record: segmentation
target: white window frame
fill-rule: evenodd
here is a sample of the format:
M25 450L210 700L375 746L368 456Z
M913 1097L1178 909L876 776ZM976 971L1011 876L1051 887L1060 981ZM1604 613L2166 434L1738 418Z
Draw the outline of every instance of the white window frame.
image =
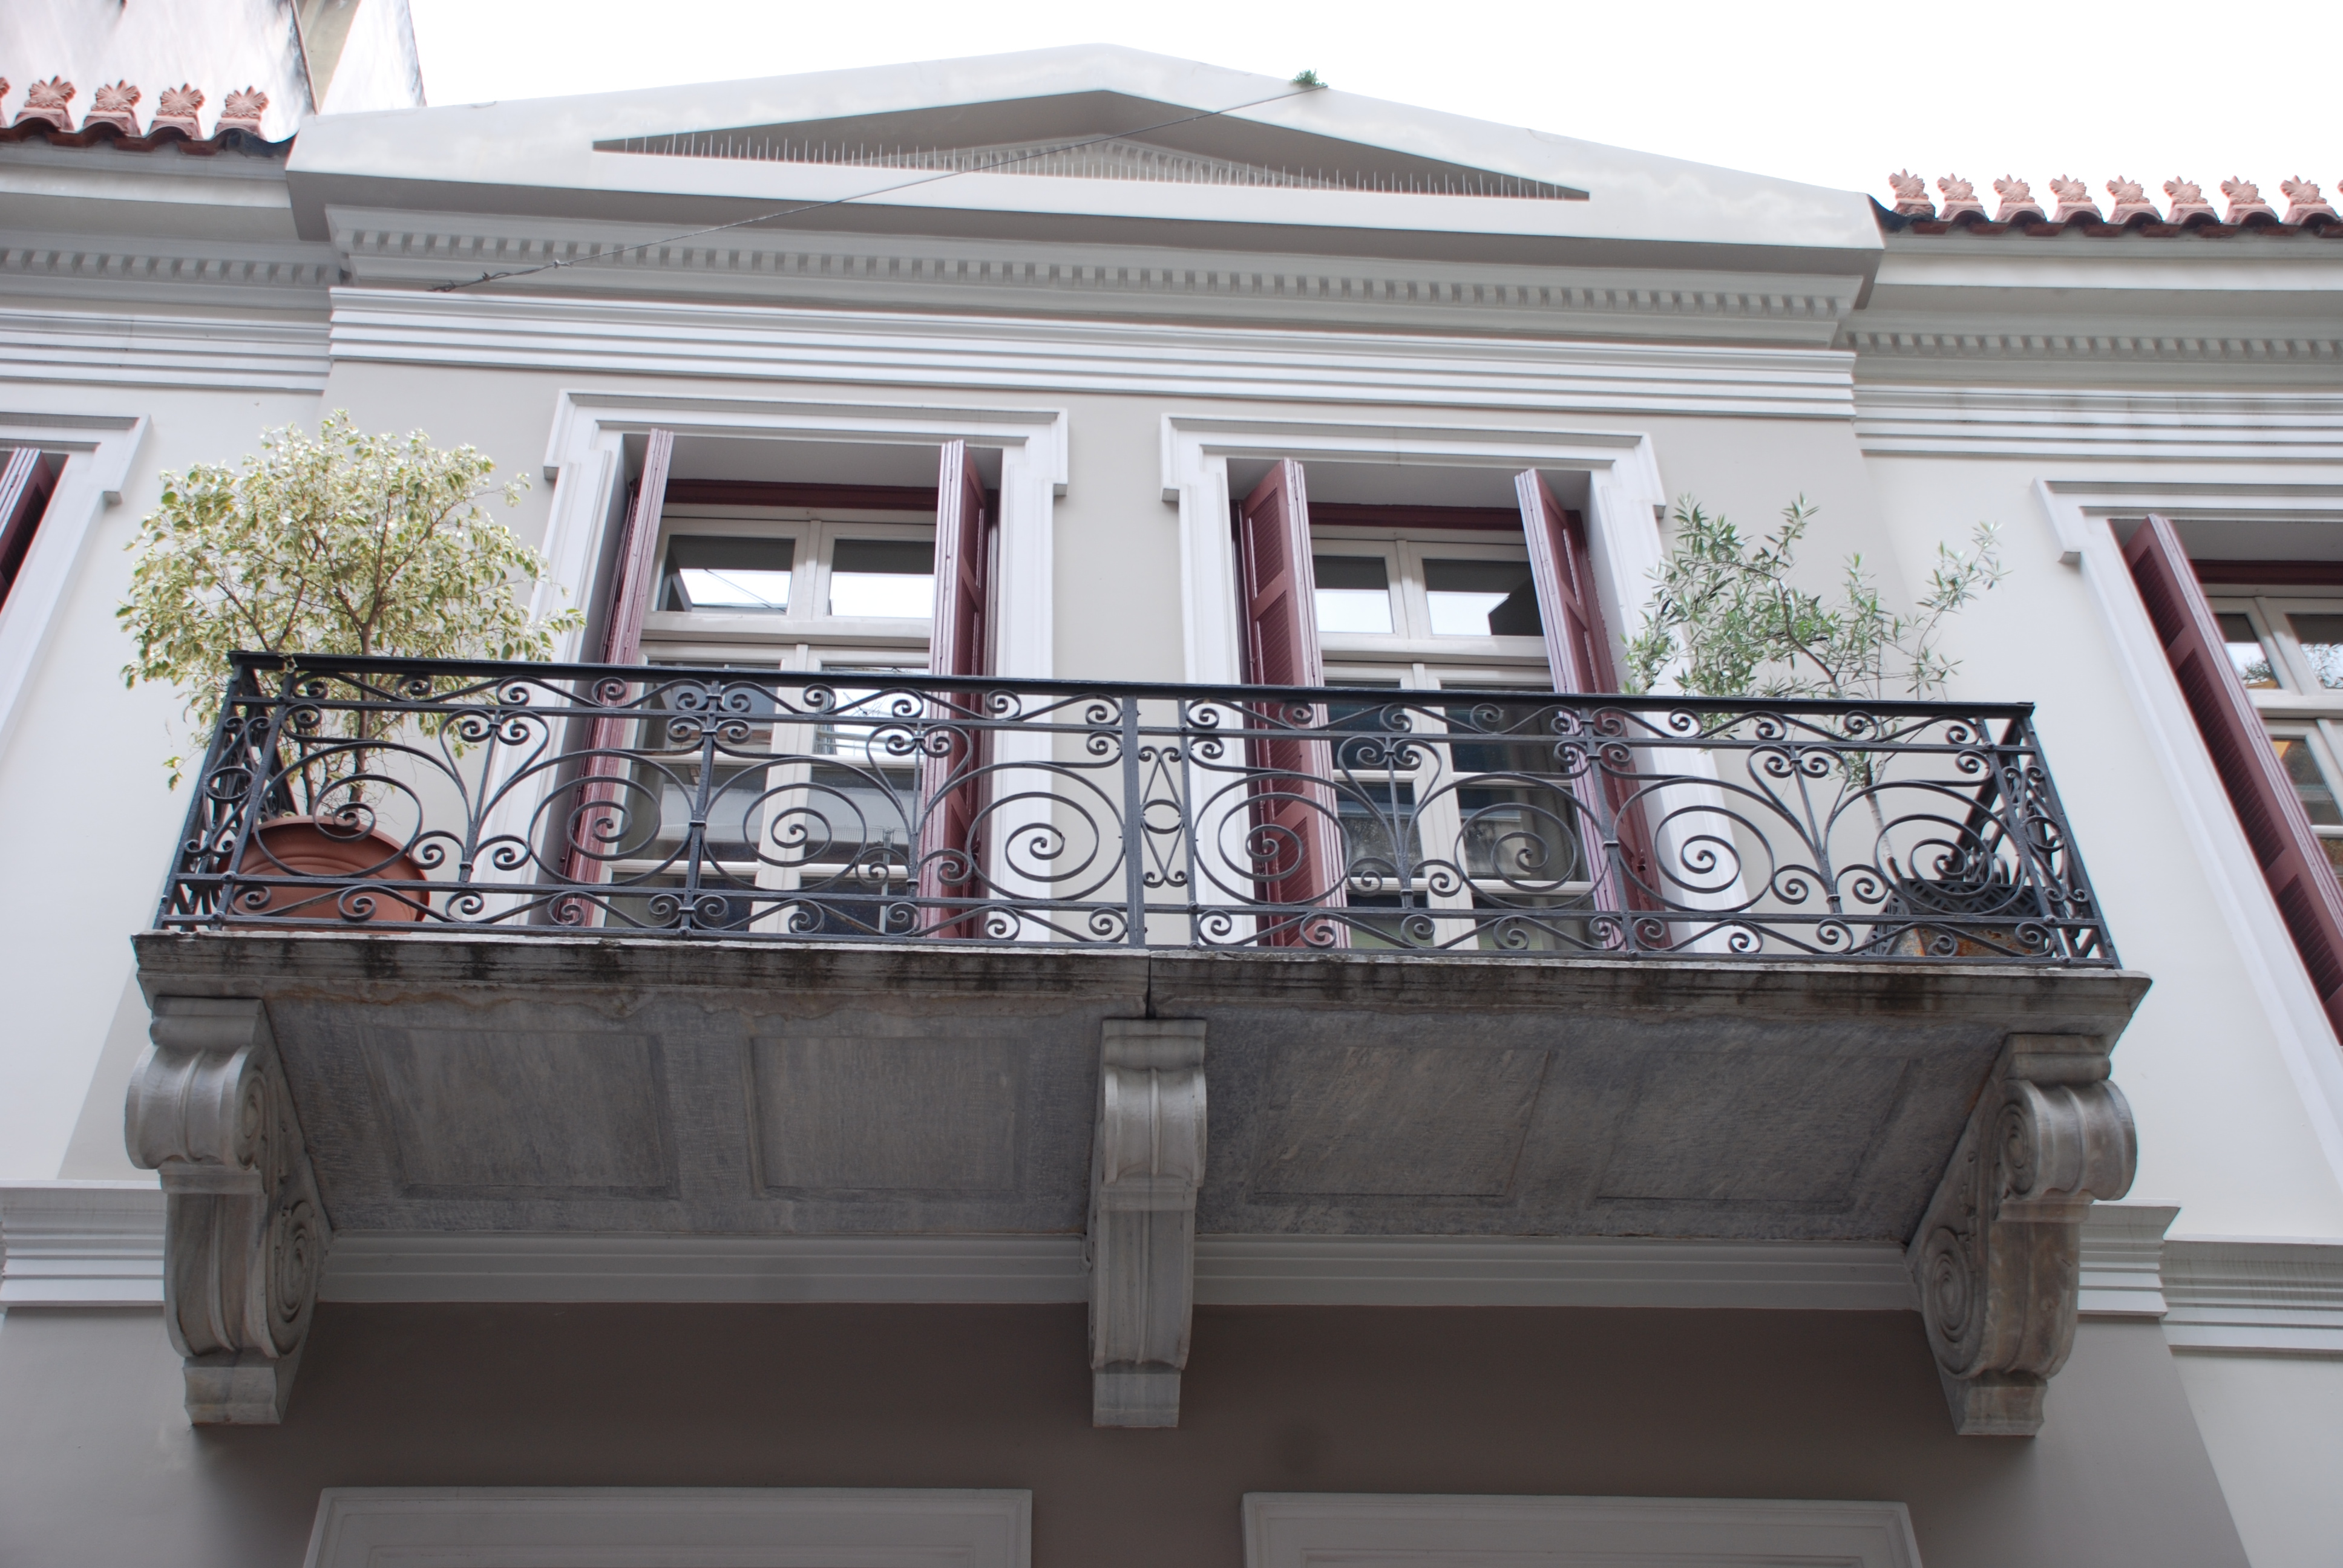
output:
M828 612L832 549L840 538L933 543L934 524L911 520L911 513L874 508L867 518L840 518L841 508L764 508L669 503L663 510L656 558L659 577L645 616L643 640L647 653L653 646L723 643L734 648L816 644L828 648L917 644L924 652L931 635L931 615L910 618L842 617ZM670 610L658 608L664 594L668 547L676 536L789 538L794 546L789 608L786 611Z
M2221 921L2237 936L2237 951L2334 1178L2343 1183L2343 1055L2225 789L2217 776L2127 568L2110 523L2155 511L2175 520L2316 522L2343 528L2343 483L2262 483L2222 479L2156 481L2094 477L2037 479L2033 488L2057 540L2057 560L2080 570L2102 618L2122 681L2134 700L2148 743L2164 761L2167 780Z
M1020 1490L951 1490L615 1487L352 1487L322 1491L304 1568L368 1568L387 1561L430 1563L434 1568L540 1568L548 1562L646 1563L729 1568L789 1568L837 1554L866 1568L928 1568L943 1560L972 1568L1031 1568L1031 1492Z
M1618 1497L1248 1493L1243 1503L1246 1568L1304 1568L1321 1563L1373 1561L1380 1568L1620 1568L1644 1563L1654 1568L1778 1568L1786 1563L1831 1563L1851 1568L1922 1568L1907 1508L1903 1503Z
M1327 663L1372 661L1393 665L1504 664L1536 673L1532 686L1552 682L1544 637L1463 637L1432 632L1424 563L1427 558L1529 561L1529 550L1517 526L1510 538L1494 530L1449 530L1433 537L1431 530L1334 525L1312 527L1313 554L1383 558L1391 588L1393 631L1386 634L1346 633L1318 629L1322 655Z
M999 549L993 586L997 676L1045 678L1054 674L1052 508L1067 487L1067 414L1063 409L877 404L702 396L671 396L566 389L559 393L543 467L557 488L543 549L551 562L536 592L532 612L542 616L589 603L608 530L618 525L624 504L624 442L658 427L685 438L940 446L954 439L1001 452ZM563 636L554 654L558 660L575 660L583 646L583 631Z
M1619 661L1626 630L1639 615L1664 553L1659 520L1667 500L1651 437L1644 433L1336 421L1168 414L1161 422L1160 455L1163 499L1179 503L1185 679L1194 684L1232 685L1244 681L1234 542L1230 518L1229 462L1291 457L1302 463L1371 463L1497 470L1509 476L1528 469L1584 474L1589 487L1587 532L1604 627Z
M5 605L0 605L0 755L5 755L37 669L53 637L88 541L102 510L120 504L126 476L150 423L146 415L83 415L0 412L0 448L35 448L65 460Z

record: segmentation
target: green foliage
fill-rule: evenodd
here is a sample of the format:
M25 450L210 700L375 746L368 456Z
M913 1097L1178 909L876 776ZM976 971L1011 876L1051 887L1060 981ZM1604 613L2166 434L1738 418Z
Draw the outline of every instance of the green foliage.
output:
M1304 69L1291 79L1291 85L1297 87L1307 89L1323 88L1326 85L1318 75L1313 69Z
M1911 618L1887 609L1856 555L1848 558L1835 603L1794 584L1795 551L1817 510L1801 496L1784 510L1782 527L1772 535L1746 540L1722 514L1712 517L1687 496L1672 513L1675 532L1670 555L1654 575L1655 590L1641 632L1627 645L1630 691L1647 692L1665 675L1684 693L1704 696L1814 697L1861 700L1885 699L1893 682L1914 699L1938 695L1957 665L1941 656L1936 644L1946 618L1992 588L2002 578L1996 524L1979 523L1967 551L1940 544L1929 587Z
M237 472L212 464L166 476L160 507L141 522L129 597L116 614L135 639L135 657L123 671L126 685L160 680L176 685L197 732L208 732L219 711L231 651L401 656L421 658L545 659L555 634L581 623L576 609L534 623L516 589L543 570L543 558L480 508L496 465L471 447L437 450L419 430L403 437L362 434L345 411L327 415L314 440L290 426L262 434L263 453ZM506 504L518 505L526 479L500 487Z

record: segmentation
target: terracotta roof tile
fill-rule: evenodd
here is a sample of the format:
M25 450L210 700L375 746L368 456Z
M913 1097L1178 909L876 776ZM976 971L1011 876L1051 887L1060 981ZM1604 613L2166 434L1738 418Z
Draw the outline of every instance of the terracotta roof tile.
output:
M174 146L186 155L206 156L231 149L262 156L283 156L293 138L270 143L261 134L261 120L269 102L266 94L250 86L228 93L209 136L203 136L197 116L206 100L203 92L190 85L163 90L150 126L141 134L136 110L143 96L140 87L122 81L97 88L90 110L76 129L69 106L78 92L75 83L55 76L28 85L24 102L0 135L0 143L38 138L58 146L92 146L106 144L119 151L146 152ZM0 99L10 92L10 84L0 76Z
M2104 216L2085 182L2062 175L2047 182L2056 200L2055 212L2046 212L2027 181L2010 175L1992 182L2000 199L1998 210L1989 218L1970 181L1951 174L1936 181L1943 206L1930 201L1925 178L1901 169L1887 177L1895 199L1892 208L1874 199L1875 214L1883 230L1931 236L1962 229L1982 235L2058 236L2072 230L2106 237L2134 234L2157 238L2183 235L2224 237L2248 233L2343 238L2343 216L2323 197L2319 185L2298 176L2280 183L2288 205L2282 217L2253 182L2237 176L2221 183L2229 207L2225 218L2205 196L2199 184L2178 177L2163 182L2169 210L2160 210L2139 182L2121 175L2105 184L2113 205Z

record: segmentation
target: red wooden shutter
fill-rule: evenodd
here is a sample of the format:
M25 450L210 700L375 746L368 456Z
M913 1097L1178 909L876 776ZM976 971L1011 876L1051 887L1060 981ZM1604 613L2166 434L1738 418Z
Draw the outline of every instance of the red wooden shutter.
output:
M56 469L37 448L20 448L0 454L0 604L5 604L23 564L54 486Z
M990 671L991 524L980 476L962 440L942 446L937 497L934 565L935 597L930 646L930 672L939 676L986 677ZM957 729L947 731L942 749L930 751L921 759L922 815L918 863L918 895L920 900L980 898L984 887L978 833L988 794L985 769L990 751L980 732ZM956 692L943 701L937 717L974 716L981 703L980 692ZM980 935L979 920L948 921L937 929L941 936ZM923 903L923 920L936 920L939 911Z
M2165 518L2151 515L2124 548L2124 557L2194 720L2330 1023L2343 1035L2343 896L2308 817L2247 689L2230 664L2221 632L2173 528Z
M1315 619L1314 585L1305 487L1301 464L1283 458L1237 508L1238 551L1249 682L1258 686L1322 687L1324 676ZM1249 742L1249 762L1259 773L1251 783L1255 878L1260 897L1268 903L1340 908L1344 902L1344 866L1332 779L1332 754L1325 741L1280 736ZM1347 946L1347 929L1336 922L1303 920L1263 936L1269 945ZM1314 704L1261 704L1252 716L1256 728L1322 723L1324 710Z
M1561 508L1537 470L1517 475L1516 490L1532 565L1554 689L1571 693L1610 693L1618 689L1592 573L1591 556L1582 517Z
M1536 469L1516 476L1516 491L1531 560L1554 686L1558 692L1588 694L1616 692L1617 683L1583 517L1562 508ZM1646 910L1659 909L1651 833L1640 807L1629 804L1635 787L1630 779L1605 774L1603 793L1607 810L1584 788L1578 792L1584 808L1584 841L1597 886L1598 901L1615 907ZM1624 888L1604 888L1612 877L1600 821L1611 818L1628 877Z
M657 550L674 439L672 431L655 428L649 433L644 464L616 563L601 652L603 664L631 664L639 657L641 631L658 576ZM638 719L611 716L593 720L578 812L572 817L571 839L565 860L565 879L575 883L602 880L604 864L587 850L586 842L597 825L608 818L618 793L614 784L603 781L625 776L628 762L615 753L624 748Z

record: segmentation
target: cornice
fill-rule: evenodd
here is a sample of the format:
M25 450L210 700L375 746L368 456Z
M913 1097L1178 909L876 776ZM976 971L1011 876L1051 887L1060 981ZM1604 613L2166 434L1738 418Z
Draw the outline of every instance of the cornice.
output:
M2128 464L2227 463L2343 465L2343 392L2092 389L1858 381L1855 387L1855 432L1865 455L2121 460Z
M157 1183L150 1181L23 1181L0 1184L0 1307L160 1307L163 1301L164 1196Z
M326 291L340 279L341 263L330 246L296 241L253 243L139 236L17 233L0 242L0 294L145 304L176 303L323 308Z
M1114 392L1160 396L1562 411L1845 418L1853 412L1848 357L1829 350L1539 341L902 314L341 288L333 294L332 351L337 360L669 377L699 377L879 386L937 386L1022 392Z
M2180 329L2147 313L2124 329L2046 330L2038 315L2023 323L1935 318L1856 317L1845 327L1836 344L1857 356L1857 376L1945 378L2020 370L2050 377L2085 371L2103 379L2222 380L2233 383L2242 375L2266 384L2332 385L2343 367L2343 334L2331 309L2318 317L2275 325L2268 320L2231 327L2195 322Z
M426 287L608 253L607 259L491 282L500 291L645 295L851 307L1057 314L1603 337L1689 339L1828 347L1863 286L1859 276L1514 266L861 235L812 235L748 229L670 240L671 227L329 207L330 232L354 282L387 287Z
M0 381L309 393L322 392L329 367L327 325L322 317L300 319L0 307Z

